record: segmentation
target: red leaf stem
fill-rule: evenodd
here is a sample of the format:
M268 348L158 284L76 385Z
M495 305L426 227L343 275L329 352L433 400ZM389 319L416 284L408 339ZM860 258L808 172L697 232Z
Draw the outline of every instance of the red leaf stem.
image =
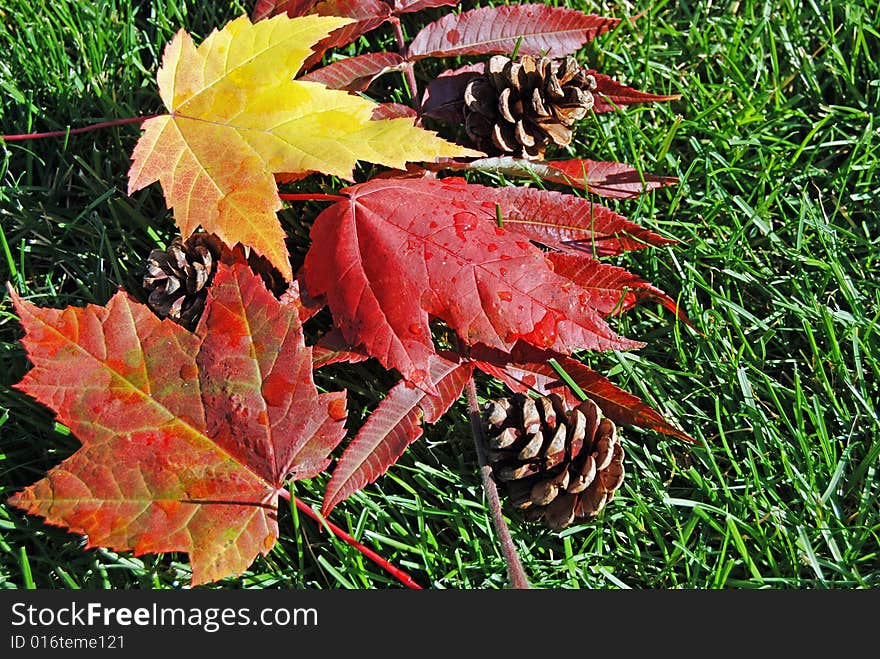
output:
M347 199L346 197L339 195L319 193L279 193L279 198L288 201L339 201Z
M335 524L320 516L307 504L294 496L293 501L298 509L320 525L325 525L339 538L354 548L388 572L410 589L421 590L422 588L414 579L405 572L393 565L374 551L359 542L352 536ZM279 495L290 502L291 496L287 490L281 489Z
M56 137L63 137L68 135L79 134L116 126L143 122L149 119L157 117L162 115L154 115L133 117L102 122L83 127L77 128L46 132L0 136L0 139L7 142Z

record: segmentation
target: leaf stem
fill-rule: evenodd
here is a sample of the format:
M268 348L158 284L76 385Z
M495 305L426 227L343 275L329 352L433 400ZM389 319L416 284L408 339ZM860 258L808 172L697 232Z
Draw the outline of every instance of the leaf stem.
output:
M496 485L485 452L483 430L475 383L472 375L466 385L468 408L468 412L480 467L480 471L483 487L487 497L493 523L500 540L508 571L510 586L515 589L530 589L531 587L516 550L508 527L502 513L502 508Z
M298 498L294 497L285 489L281 489L278 494L287 501L293 501L298 509L317 523L328 528L335 535L384 569L406 586L412 589L418 590L422 589L414 579L405 572L390 563L375 552L359 542L353 537L335 524L322 517L309 506Z
M404 72L410 93L411 104L414 108L418 109L419 104L418 83L415 75L413 63L407 56L407 52L406 41L404 36L400 19L398 16L392 16L390 20L393 26L396 40L398 45L400 55L404 58L405 62Z
M141 123L147 120L161 116L163 116L159 114L144 116L132 117L96 123L91 125L77 128L38 133L7 135L0 136L0 140L8 142L57 137L65 137L69 135L84 133L110 127L136 123Z
M340 201L348 198L342 195L318 193L279 193L279 198L288 201L307 201L311 200L318 201Z

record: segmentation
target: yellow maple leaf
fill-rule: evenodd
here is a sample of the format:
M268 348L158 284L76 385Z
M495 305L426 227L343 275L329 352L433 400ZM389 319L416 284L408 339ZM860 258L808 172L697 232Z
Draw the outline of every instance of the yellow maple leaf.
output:
M167 46L157 76L160 95L169 113L143 122L144 131L133 152L128 187L129 194L159 180L183 237L188 237L200 226L233 247L238 242L266 257L288 280L293 277L282 229L275 213L282 207L273 175L320 172L350 179L358 159L401 169L409 161L432 161L440 157L483 155L440 139L435 133L414 126L410 118L371 121L375 102L315 83L292 79L316 43L352 19L317 16L290 18L283 14L254 24L244 15L213 32L198 47L182 29Z

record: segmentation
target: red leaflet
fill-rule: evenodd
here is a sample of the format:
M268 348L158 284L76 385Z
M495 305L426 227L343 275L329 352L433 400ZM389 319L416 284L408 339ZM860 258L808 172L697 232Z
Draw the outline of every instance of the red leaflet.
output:
M323 0L314 6L313 13L323 16L336 16L357 19L353 22L330 33L328 37L315 45L313 54L308 57L303 65L303 70L308 70L319 61L327 50L351 43L364 34L380 26L391 17L391 7L380 0Z
M636 103L678 100L682 95L657 95L639 91L624 85L614 80L609 76L592 71L588 71L597 80L597 88L594 93L595 100L593 110L598 113L610 112L618 107Z
M565 354L577 349L631 349L644 345L616 335L589 303L589 293L552 271L541 250L514 232L495 225L497 205L508 215L517 199L506 190L466 184L461 178L438 179L379 179L345 189L351 200L327 208L316 220L311 231L312 244L304 264L305 285L312 296L325 296L336 323L349 343L361 346L387 368L395 368L409 381L436 395L428 374L429 361L434 352L429 323L430 316L444 320L463 340L507 350L518 340Z
M581 254L551 253L547 253L547 258L553 265L556 273L574 282L591 293L590 304L604 315L615 315L625 312L642 300L654 300L679 317L684 322L693 328L690 321L674 300L661 290L653 286L646 281L622 268L601 262Z
M408 52L409 59L498 53L509 54L519 45L518 54L545 55L560 57L574 52L598 35L617 26L621 20L588 14L572 9L556 8L541 4L520 5L478 8L459 14L449 14L423 28L411 42Z
M490 172L511 177L539 178L549 182L561 184L609 198L632 198L648 191L678 183L678 178L639 173L635 168L622 163L575 159L563 161L536 161L506 156L498 156L466 161L447 160L436 163L427 163L417 166L427 170L476 171Z
M371 115L371 120L377 121L379 120L403 118L410 118L414 121L418 116L417 112L409 106L397 103L383 103L376 106Z
M313 382L311 350L305 347L296 306L280 304L246 266L220 264L201 322L194 335L167 320L163 321L119 291L105 307L39 309L10 292L27 335L22 339L34 367L17 386L54 410L82 443L82 447L39 482L10 498L13 504L87 537L87 544L143 553L182 551L190 554L195 585L244 571L257 555L269 552L277 537L277 496L287 477L308 478L325 469L328 455L344 436L345 392L318 394Z
M335 469L326 489L322 512L326 516L340 502L386 472L398 459L409 445L423 434L422 423L435 423L459 397L474 367L469 363L460 364L435 354L430 360L429 378L438 395L431 395L404 382L398 383L381 402L346 449ZM451 359L457 359L454 355L444 354Z
M252 16L253 23L278 14L285 13L291 18L304 15L316 4L317 0L257 0Z
M565 383L547 362L550 358L556 358L558 363L584 393L602 409L603 414L618 424L636 426L653 430L693 443L694 439L669 423L656 411L637 397L619 388L606 378L592 370L575 359L554 354L550 351L537 350L530 346L520 344L508 355L478 345L471 353L477 367L491 375L503 380L514 392L532 390L542 394L557 391L571 400L573 395Z
M555 170L541 177L546 180L567 185L608 198L633 198L645 192L678 183L678 178L640 173L634 168L623 163L573 159L564 161L549 161L544 164Z
M545 245L564 251L580 251L597 256L617 255L625 251L676 243L674 239L668 239L642 228L615 212L588 199L562 193L537 189L506 186L496 190L504 227L519 233Z
M457 6L460 0L392 0L393 4L393 12L397 15L410 12L414 12L429 8L434 8L444 6Z
M401 69L404 62L403 58L396 53L376 52L340 60L301 76L298 80L318 82L333 89L341 89L349 91L363 91L367 89L374 79L386 73Z
M370 357L362 352L354 350L346 341L338 329L333 328L321 337L312 349L313 368L317 370L322 367L338 363L358 363L366 360Z
M254 22L282 13L287 13L288 16L293 17L304 15L317 4L319 0L257 0L252 16ZM391 12L395 15L423 10L429 8L457 5L459 0L391 0ZM337 7L339 11L345 11L347 7L358 4L362 4L366 6L377 7L377 3L368 2L362 3L355 2L335 3L331 0L319 4ZM335 14L329 9L325 9L322 15L332 15L349 16L343 13ZM385 9L376 9L380 13L384 13ZM385 1L380 4L389 4Z

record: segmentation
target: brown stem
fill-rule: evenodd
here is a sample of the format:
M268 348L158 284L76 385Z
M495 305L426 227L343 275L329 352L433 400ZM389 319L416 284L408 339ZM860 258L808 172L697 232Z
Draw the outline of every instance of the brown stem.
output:
M404 72L409 89L411 98L411 106L418 110L418 85L414 70L413 62L408 59L406 52L406 41L404 37L400 20L398 16L392 16L390 20L393 26L396 39L401 57L405 59L405 67Z
M483 487L486 495L494 526L499 536L508 571L510 586L515 589L531 589L530 584L521 563L510 533L502 512L502 508L496 485L492 475L492 471L487 460L481 415L473 376L471 376L466 386L469 417L478 457Z
M63 137L69 135L84 133L110 127L135 123L141 123L149 119L162 115L153 115L137 117L133 117L102 122L79 128L69 129L39 133L35 133L11 135L4 135L0 136L0 140L7 142L56 137Z

